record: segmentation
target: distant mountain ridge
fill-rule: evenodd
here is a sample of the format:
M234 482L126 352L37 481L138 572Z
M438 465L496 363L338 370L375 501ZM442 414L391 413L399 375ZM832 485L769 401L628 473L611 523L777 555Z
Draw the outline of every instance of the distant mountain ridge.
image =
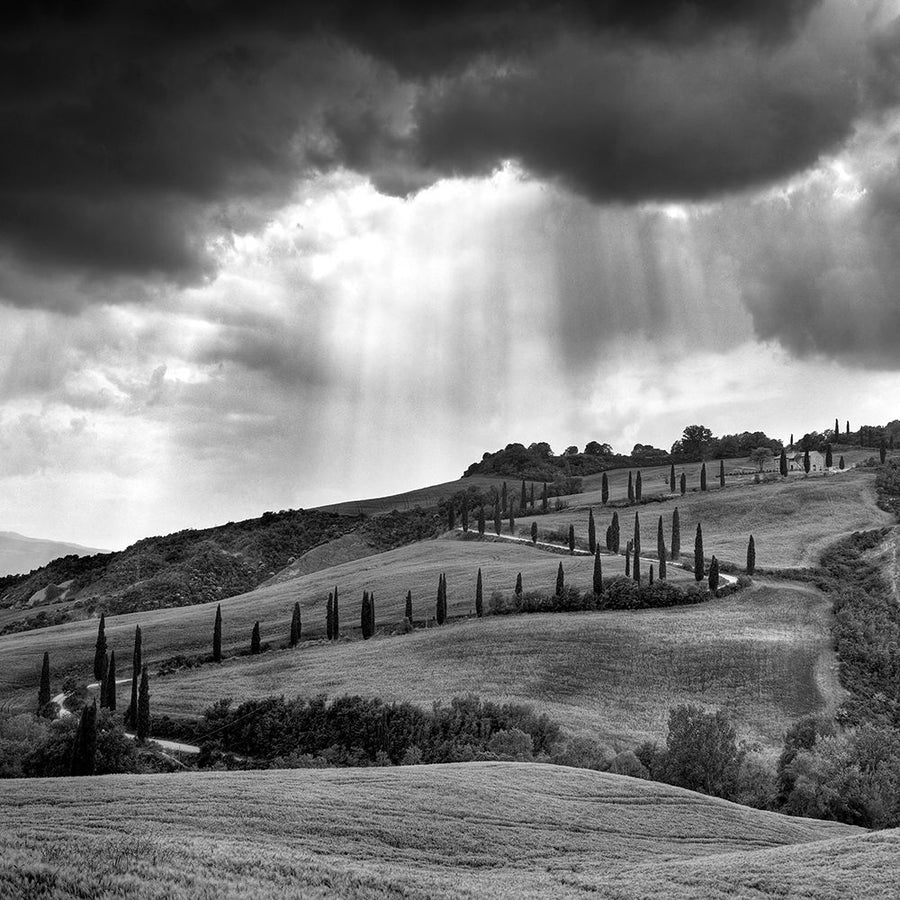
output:
M29 537L12 531L0 531L0 576L7 575L24 574L44 565L59 557L71 555L84 556L107 552L105 550L83 546L75 543L55 541L47 539Z

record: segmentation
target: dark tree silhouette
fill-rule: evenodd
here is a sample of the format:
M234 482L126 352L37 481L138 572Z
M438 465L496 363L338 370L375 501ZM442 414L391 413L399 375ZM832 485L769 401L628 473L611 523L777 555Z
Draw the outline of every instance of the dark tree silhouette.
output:
M446 594L445 577L442 573L439 578L439 582L437 594L436 607L436 620L438 625L442 625L446 619Z
M412 625L413 619L413 614L412 597L411 590L408 590L406 597L405 606L405 617Z
M592 589L595 596L599 597L602 592L602 563L599 548L595 551L594 560L592 584Z
M635 498L638 503L642 500L642 476L641 471L638 471L636 476L635 483Z
M565 589L564 572L562 563L560 562L558 566L555 595L557 596L561 596Z
M114 712L117 707L116 684L116 669L115 652L113 649L110 653L106 676L106 689L105 694L106 708Z
M332 615L333 637L334 640L339 640L340 636L339 602L338 587L335 586L333 598Z
M680 478L680 493L685 496L686 493L686 474L682 471Z
M625 578L631 578L631 542L629 541L626 546L625 553Z
M667 564L666 549L664 539L663 517L660 515L658 521L657 548L659 571L659 580L666 580L667 574Z
M370 621L370 599L368 591L364 591L362 599L361 610L361 630L363 639L366 640L371 636L369 631Z
M706 465L704 461L701 465L700 478L700 487L701 491L707 491L707 474Z
M634 580L640 584L641 576L640 562L641 544L641 540L639 516L636 511L634 521L634 536L633 541L634 555L633 574Z
M39 713L43 715L47 715L47 708L51 701L52 697L50 679L50 667L49 652L45 651L43 656L37 707Z
M530 510L533 515L535 512L535 492L534 483L531 483L530 488Z
M468 502L466 497L463 497L461 504L461 523L464 534L468 532L469 525L468 512Z
M501 505L499 496L495 496L493 516L494 520L494 526L496 534L500 536L502 529L502 520Z
M484 536L486 528L485 515L484 505L482 504L479 508L478 516L477 521L477 529L480 536Z
M526 484L524 479L522 479L520 491L520 498L519 511L521 516L525 516L527 512L527 497Z
M809 474L811 466L810 456L808 447L804 452L804 461L803 459L804 470L806 474Z
M138 700L137 727L136 731L138 742L143 743L149 737L150 731L150 702L148 672L146 664L142 669Z
M720 460L719 478L720 488L725 488L725 476L724 459Z
M454 499L450 497L447 507L447 527L450 532L456 529L456 512Z
M478 570L476 585L475 606L476 617L483 617L483 584L481 567Z
M374 636L376 629L376 614L375 597L374 592L371 592L369 598L369 630L370 636Z
M510 536L515 534L514 503L510 502L508 510L508 524Z
M620 527L618 513L614 511L611 527L612 531L611 538L611 548L613 552L618 554L621 546Z
M125 722L126 726L134 728L136 725L136 719L140 673L142 666L142 640L141 629L138 624L135 629L132 670L132 678L130 702L125 714Z
M542 513L546 514L548 511L548 491L547 484L545 481L543 484L541 498L542 509Z
M299 602L295 602L292 614L289 643L291 647L296 646L300 639L302 629L301 612Z
M94 774L96 766L97 720L97 705L94 701L90 706L85 706L82 710L77 728L73 747L69 773L73 776L89 776Z
M530 533L531 535L532 543L537 544L538 532L537 524L534 520L531 525Z
M747 548L746 569L746 574L752 576L755 572L756 556L754 536L750 535Z
M673 509L672 524L672 530L671 551L670 558L676 562L680 560L680 520L678 508Z
M107 688L108 684L107 679L107 675L109 659L108 655L104 658L100 678L98 679L99 697L99 705L101 709L106 708L107 704Z
M601 500L604 505L608 502L609 496L609 485L607 473L603 472L602 476L601 489Z
M694 556L694 570L695 580L699 582L703 579L704 573L704 564L703 543L701 523L698 523L695 537Z
M107 652L107 643L105 635L105 614L101 614L95 647L95 653L93 667L94 680L100 682L103 673Z
M648 584L653 586L654 580L654 565L650 563L649 569Z
M218 604L214 623L213 644L213 661L217 662L221 662L222 656L222 619L221 606Z
M589 509L588 532L588 546L589 550L592 554L595 553L597 548L596 543L596 537L595 522L592 509Z
M254 625L251 632L250 651L251 655L259 655L261 648L259 621L257 620Z
M523 590L522 576L520 571L517 575L514 593L519 597L521 597Z
M326 616L326 634L328 641L334 640L333 606L333 593L330 592L328 598Z
M669 480L671 494L676 492L676 476L674 463L670 463L670 473Z
M826 445L825 464L826 468L833 468L833 453L831 444L830 443Z
M788 473L788 465L786 452L783 447L780 454L779 465L779 470L781 477L787 477Z
M629 502L633 502L635 498L634 490L633 477L632 473L630 470L628 476L628 481L627 496Z
M508 507L508 490L506 481L503 481L501 489L501 512L504 516L506 514Z
M839 461L839 469L843 471L845 467L845 463L843 455L841 455Z
M718 560L714 554L709 567L708 582L710 590L714 592L718 589L719 583L719 567Z
M570 554L574 554L575 544L575 536L574 525L570 524L568 532L568 545Z

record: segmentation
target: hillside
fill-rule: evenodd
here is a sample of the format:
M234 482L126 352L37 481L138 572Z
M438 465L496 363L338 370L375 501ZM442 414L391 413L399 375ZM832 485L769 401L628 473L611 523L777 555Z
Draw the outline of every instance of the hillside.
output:
M25 576L0 580L0 634L65 623L103 612L114 614L207 603L251 590L312 549L353 534L357 556L375 553L436 533L434 515L418 510L370 519L309 510L288 510L221 526L143 539L122 551L83 557L70 555L56 560Z
M93 779L87 792L79 781L32 780L8 783L0 800L0 896L71 897L210 898L333 897L353 898L574 897L784 897L783 886L812 876L819 897L892 897L900 885L896 832L869 836L848 826L761 812L675 788L618 776L553 766L509 763L473 763L446 766L189 774L181 776L104 776ZM748 873L756 873L755 888L749 886Z
M76 544L29 537L13 532L0 532L0 577L13 574L27 573L60 557L68 555L86 556L105 552L99 549L86 547Z
M180 671L153 680L153 702L156 712L193 716L223 696L243 700L270 695L361 694L391 700L408 700L425 706L469 691L494 700L529 703L575 732L596 737L614 749L631 748L642 740L662 738L669 709L680 703L699 703L728 710L743 735L768 747L778 746L789 723L802 716L833 711L842 696L829 631L830 601L811 587L770 583L749 592L695 606L653 610L492 617L390 637L334 645L314 641L286 650Z

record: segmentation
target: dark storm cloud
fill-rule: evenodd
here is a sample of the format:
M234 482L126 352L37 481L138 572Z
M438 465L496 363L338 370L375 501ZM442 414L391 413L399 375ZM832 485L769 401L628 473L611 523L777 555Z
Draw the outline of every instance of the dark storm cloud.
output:
M644 3L576 0L434 4L412 2L295 4L161 1L21 4L0 22L0 246L45 273L57 269L102 278L134 276L194 284L215 271L215 242L259 227L290 195L298 179L339 166L363 172L384 192L405 195L449 174L480 174L511 157L539 177L560 181L596 201L702 196L764 182L804 167L846 135L860 109L855 63L812 45L806 33L819 5L815 0L656 0ZM15 291L1 285L2 300L56 306L35 288Z

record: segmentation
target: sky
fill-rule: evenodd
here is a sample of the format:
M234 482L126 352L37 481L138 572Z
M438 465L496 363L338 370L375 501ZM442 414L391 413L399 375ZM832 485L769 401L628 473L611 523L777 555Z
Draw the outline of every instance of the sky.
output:
M295 4L204 0L42 1L0 14L0 529L116 550L144 536L354 498L382 495L456 478L473 461L512 442L548 441L557 452L596 439L626 453L638 442L669 448L687 424L706 424L717 434L759 429L781 439L841 423L882 424L900 415L900 0L518 0Z

